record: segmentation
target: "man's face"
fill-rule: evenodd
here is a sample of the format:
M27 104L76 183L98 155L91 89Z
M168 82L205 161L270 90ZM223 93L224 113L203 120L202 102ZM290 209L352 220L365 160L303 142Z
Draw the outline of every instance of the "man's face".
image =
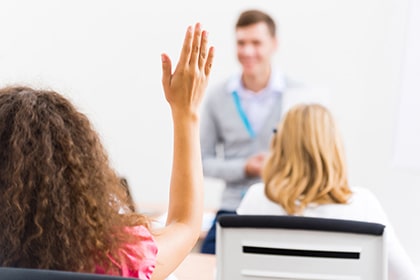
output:
M255 76L269 68L272 55L273 55L277 47L277 42L275 37L271 36L268 27L264 22L258 23L243 27L236 28L237 52L238 60L242 66L244 75Z

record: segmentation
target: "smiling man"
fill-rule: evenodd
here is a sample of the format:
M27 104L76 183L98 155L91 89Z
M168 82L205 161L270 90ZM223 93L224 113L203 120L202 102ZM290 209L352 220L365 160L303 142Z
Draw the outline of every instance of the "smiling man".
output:
M285 92L295 86L277 69L271 63L278 46L275 21L267 14L258 10L249 10L241 13L237 21L235 29L236 36L237 58L242 68L242 72L230 77L227 81L213 89L208 93L203 107L201 125L201 141L204 176L222 179L226 185L222 195L222 200L217 215L225 213L234 213L249 186L259 181L262 167L273 131L282 115L282 97ZM215 254L215 225L213 225L204 241L201 249L203 253Z

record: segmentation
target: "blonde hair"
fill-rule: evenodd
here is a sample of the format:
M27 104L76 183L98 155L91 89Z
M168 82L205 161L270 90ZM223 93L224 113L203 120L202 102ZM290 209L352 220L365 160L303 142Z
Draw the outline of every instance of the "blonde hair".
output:
M346 203L351 194L348 184L344 152L341 140L331 113L324 107L318 104L300 104L290 109L282 121L278 126L276 134L272 138L270 155L264 167L262 177L265 184L265 194L271 200L281 205L289 215L302 213L309 203L319 204Z

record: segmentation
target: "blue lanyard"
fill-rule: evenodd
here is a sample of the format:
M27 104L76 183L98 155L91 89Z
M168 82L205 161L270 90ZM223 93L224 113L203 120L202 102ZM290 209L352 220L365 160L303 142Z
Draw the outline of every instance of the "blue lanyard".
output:
M255 133L244 111L241 105L240 99L238 94L237 91L233 91L233 96L236 107L239 114L243 123L245 126L251 138L253 138L255 137Z

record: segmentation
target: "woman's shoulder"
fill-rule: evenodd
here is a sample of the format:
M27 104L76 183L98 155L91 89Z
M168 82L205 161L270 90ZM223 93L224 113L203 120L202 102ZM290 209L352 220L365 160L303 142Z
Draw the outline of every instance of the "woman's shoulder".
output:
M258 183L251 186L246 193L239 206L237 210L237 214L247 215L245 214L251 215L255 214L256 215L260 214L267 215L271 214L274 215L278 215L285 214L281 207L277 204L268 199L265 194L265 187L263 183Z
M352 195L352 200L362 200L367 201L365 200L372 201L377 201L377 199L373 192L367 188L358 186L353 186L350 188L353 194Z
M372 222L379 222L385 224L389 224L387 216L379 200L374 193L370 189L362 187L351 187L353 194L350 200L350 204L354 204L359 209L363 210L364 220Z
M261 183L256 183L250 186L247 192L247 194L250 193L250 194L255 193L264 193L264 189L265 187L264 183L260 182Z
M261 201L261 199L266 199L265 192L265 187L264 183L257 183L252 185L248 188L248 189L243 198L242 201L248 200L253 201Z

